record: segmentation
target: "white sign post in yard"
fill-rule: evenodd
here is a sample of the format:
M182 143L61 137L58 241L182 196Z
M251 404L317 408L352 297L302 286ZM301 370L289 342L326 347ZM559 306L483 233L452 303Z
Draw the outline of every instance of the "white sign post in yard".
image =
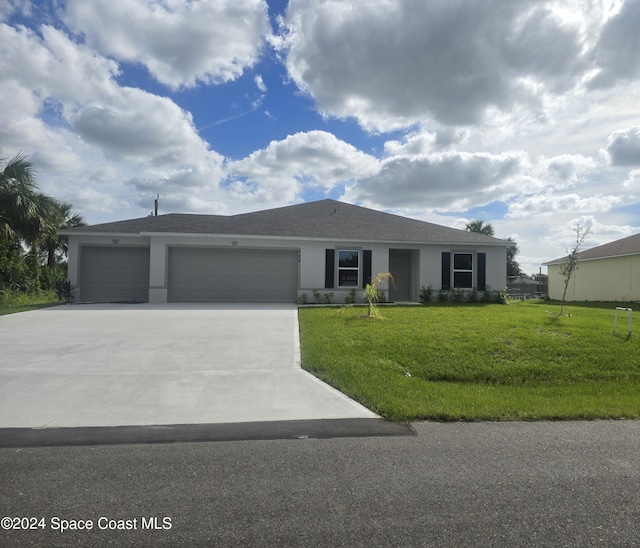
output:
M628 335L629 337L632 333L632 308L616 307L615 317L614 322L614 330L613 328L614 333L615 333L617 326L618 315L619 311L627 311L628 313Z

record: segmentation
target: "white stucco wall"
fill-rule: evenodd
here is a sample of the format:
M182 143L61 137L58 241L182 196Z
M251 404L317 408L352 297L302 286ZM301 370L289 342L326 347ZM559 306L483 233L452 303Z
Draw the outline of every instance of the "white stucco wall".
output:
M640 301L640 254L627 256L599 259L579 262L577 271L570 281L565 299L569 301L614 301L623 302ZM564 287L564 277L560 275L561 265L549 265L548 269L549 283L549 295L551 299L561 300Z
M506 247L482 247L477 249L477 251L486 253L486 282L490 289L493 290L501 291L505 289L507 285L506 264Z
M419 261L419 279L418 288L425 287L432 285L434 290L437 290L441 288L441 257L443 251L449 251L449 248L444 249L436 248L430 248L426 247L421 249L420 248Z
M300 253L300 291L304 292L308 292L314 289L324 288L325 262L325 250L327 246L327 242L313 242L309 243L301 244Z
M486 284L492 290L502 291L507 285L506 268L506 247L488 246L475 247L463 246L425 246L420 249L420 282L419 287L432 285L435 292L442 287L442 252L468 252L474 254L475 279L477 283L477 253L486 253Z
M162 303L167 301L168 248L172 246L204 247L220 247L290 249L298 250L300 254L299 286L298 295L306 294L308 301L313 302L313 290L318 289L321 293L333 292L335 302L343 302L350 290L338 288L325 289L325 249L347 249L372 250L372 276L389 270L389 249L411 249L414 254L412 300L418 300L420 287L432 285L435 291L441 288L442 275L441 264L443 251L481 252L486 253L486 282L492 289L501 290L506 286L506 246L488 246L480 247L400 244L372 242L368 243L344 241L279 239L235 236L187 235L174 236L150 234L136 237L109 234L104 236L69 236L69 279L73 287L79 286L79 266L78 261L80 245L114 245L112 240L117 239L119 245L150 245L149 302ZM385 281L380 288L388 292L389 286ZM363 291L358 287L358 299Z

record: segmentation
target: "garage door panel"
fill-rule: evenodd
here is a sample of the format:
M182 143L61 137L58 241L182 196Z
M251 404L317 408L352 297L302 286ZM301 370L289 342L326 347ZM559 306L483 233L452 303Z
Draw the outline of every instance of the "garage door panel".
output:
M297 296L298 280L298 251L292 250L225 249L205 248L186 248L177 247L169 249L169 267L168 286L169 302L294 302Z
M81 250L80 295L81 301L96 302L135 301L149 302L149 261L150 253L148 248L84 246Z

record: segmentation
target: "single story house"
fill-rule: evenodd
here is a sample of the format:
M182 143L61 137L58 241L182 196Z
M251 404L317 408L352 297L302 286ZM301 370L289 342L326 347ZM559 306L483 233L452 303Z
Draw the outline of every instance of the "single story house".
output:
M396 279L396 286L385 286L387 300L396 301L418 301L421 287L479 289L487 287L502 290L506 283L506 249L512 242L327 199L284 207L235 215L168 214L89 226L61 231L68 239L69 259L67 272L77 302L141 301L154 303L177 302L257 302L293 303L304 294L313 302L313 290L332 294L335 302L342 302L355 288L359 299L365 286L376 273L390 271Z
M565 300L570 301L613 301L623 302L640 301L640 234L637 234L580 252L577 264L578 268L570 281ZM567 256L543 264L548 267L549 298L560 300L564 289L564 277L560 275L561 266L566 262Z

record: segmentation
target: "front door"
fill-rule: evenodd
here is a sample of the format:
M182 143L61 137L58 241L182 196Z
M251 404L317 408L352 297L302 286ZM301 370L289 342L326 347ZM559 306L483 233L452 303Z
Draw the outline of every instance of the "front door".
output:
M410 250L392 250L389 251L389 269L395 280L395 287L391 283L389 287L389 300L394 302L405 301L410 301L412 298L412 262L413 252Z

